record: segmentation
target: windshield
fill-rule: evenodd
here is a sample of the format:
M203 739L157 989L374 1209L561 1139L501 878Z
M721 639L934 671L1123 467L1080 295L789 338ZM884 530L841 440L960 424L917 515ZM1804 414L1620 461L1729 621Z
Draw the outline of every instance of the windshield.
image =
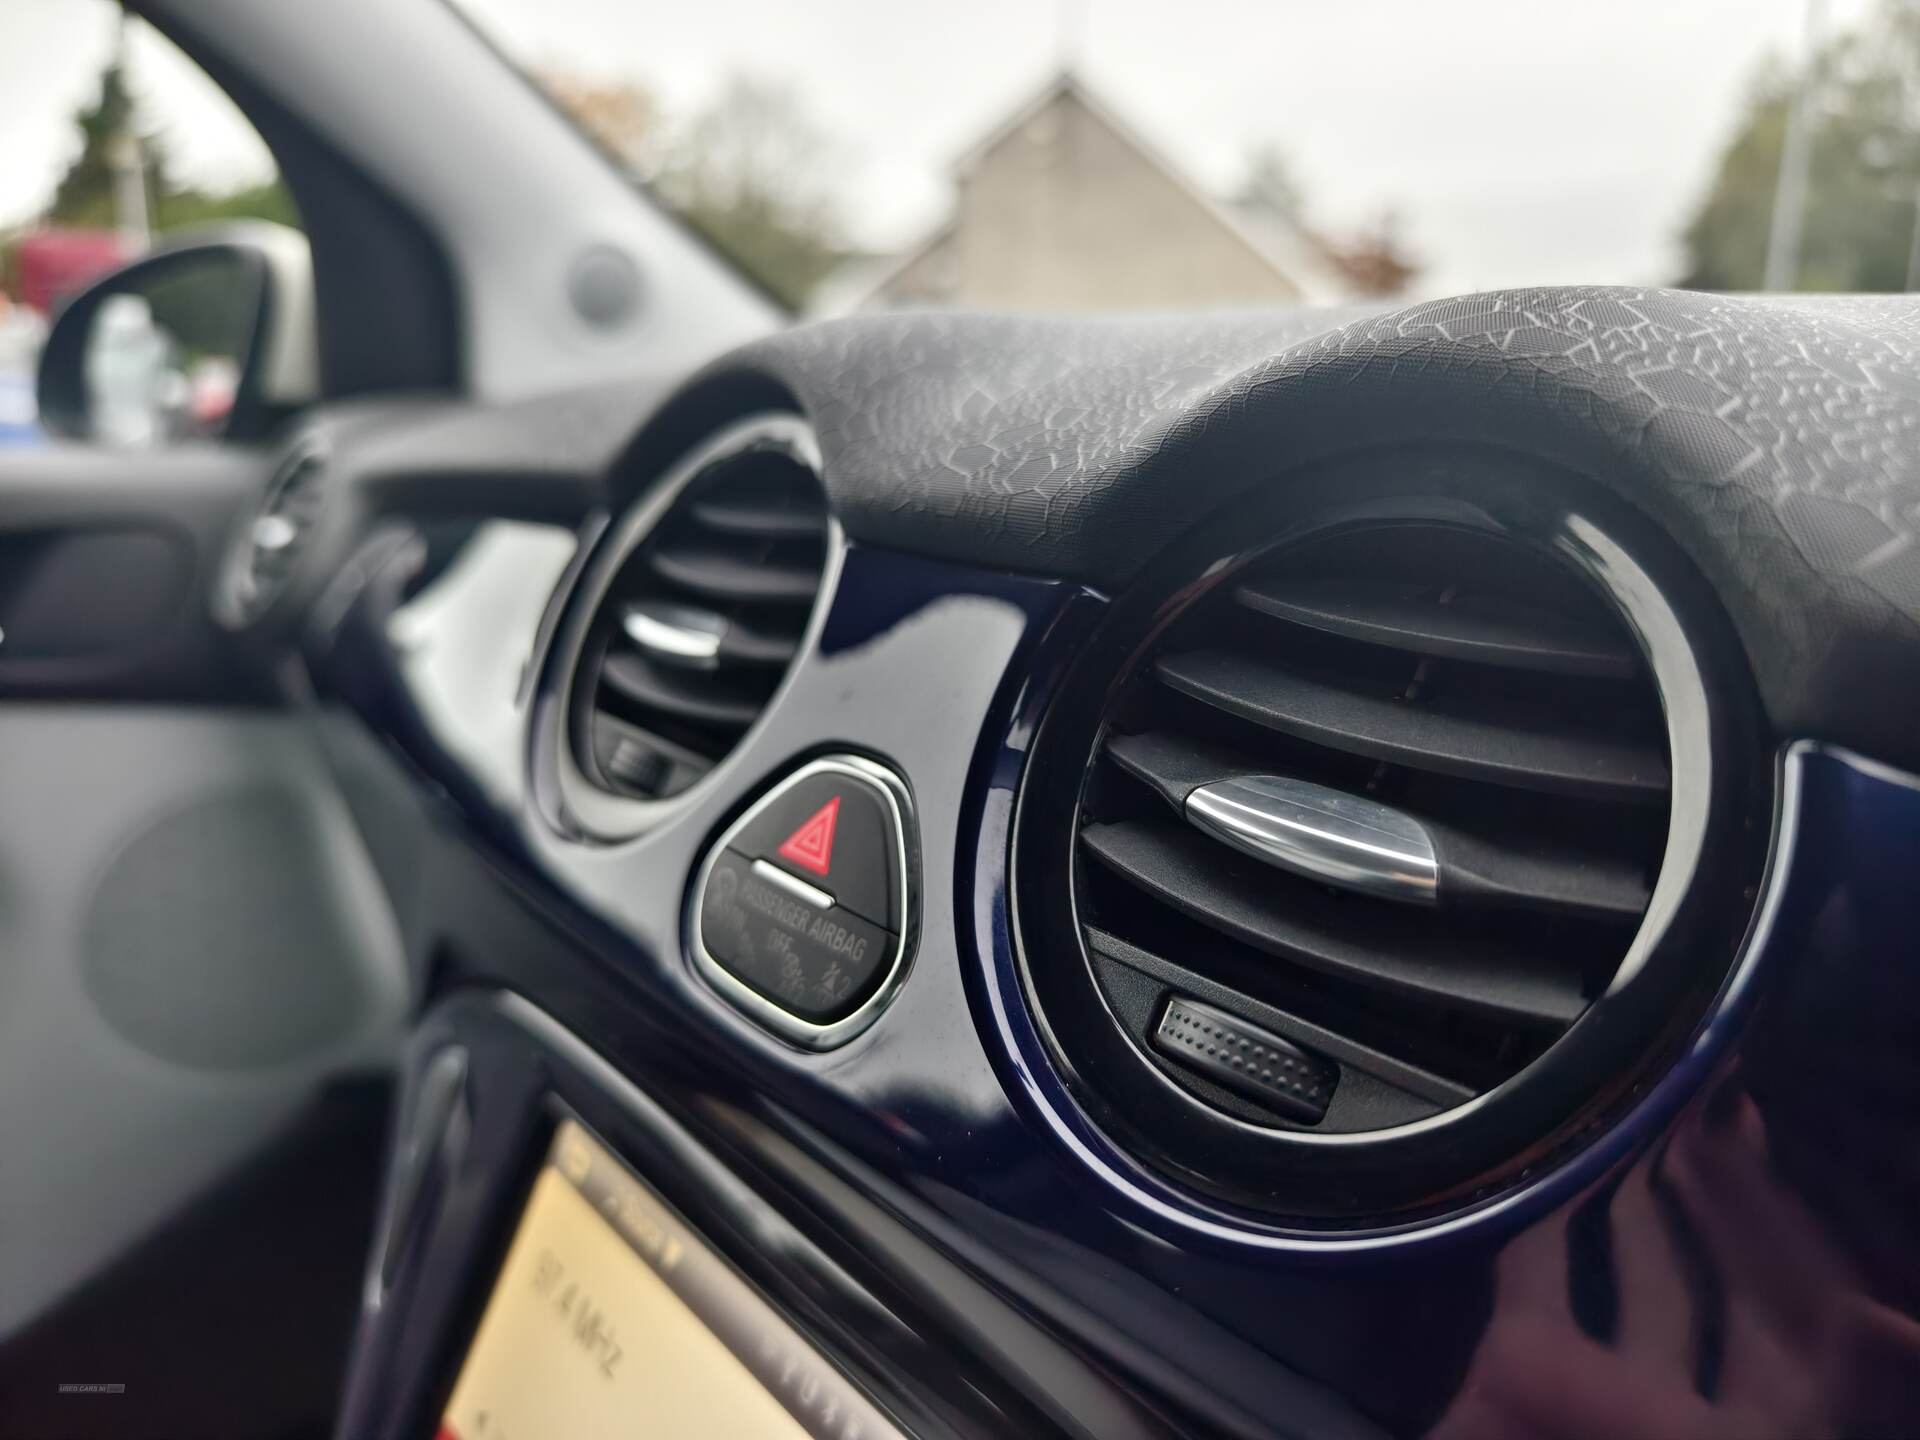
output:
M1545 6L1534 0L1379 0L1341 5L990 0L940 9L875 0L712 0L699 6L626 4L623 0L458 0L466 14L613 155L741 268L803 313L930 306L1078 310L1434 296L1516 285L1598 282L1726 289L1905 290L1920 280L1920 0L1705 0Z

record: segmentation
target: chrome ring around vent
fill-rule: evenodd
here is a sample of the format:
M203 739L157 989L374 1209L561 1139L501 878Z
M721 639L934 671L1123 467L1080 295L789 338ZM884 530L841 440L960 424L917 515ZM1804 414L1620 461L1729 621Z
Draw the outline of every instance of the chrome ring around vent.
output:
M1693 1025L1710 1023L1717 988L1740 954L1741 935L1766 863L1767 744L1740 650L1708 586L1666 537L1591 481L1532 460L1473 447L1402 457L1350 455L1276 485L1171 546L1062 666L1046 708L1019 721L1034 730L1016 804L1008 898L1015 930L1005 1038L1037 1074L1048 1120L1104 1178L1168 1218L1283 1231L1311 1243L1453 1215L1542 1174L1624 1116L1647 1078L1680 1054ZM1190 1091L1145 1054L1133 1028L1152 1005L1116 1011L1098 946L1113 941L1082 908L1077 877L1062 902L1060 879L1088 862L1082 834L1088 769L1099 756L1148 790L1127 789L1137 810L1094 816L1093 829L1123 832L1136 814L1155 824L1154 795L1193 825L1184 803L1199 786L1267 773L1235 765L1225 738L1209 754L1158 752L1129 723L1110 739L1112 711L1178 619L1279 551L1348 531L1444 524L1518 544L1573 571L1622 621L1655 685L1672 782L1656 863L1611 973L1543 1053L1481 1093L1433 1094L1436 1113L1373 1127L1330 1131L1262 1124ZM1303 1009L1292 1039L1366 1071L1382 1055L1348 1055L1344 1038ZM1163 987L1210 973L1187 956L1138 953L1128 973ZM1456 835L1423 820L1441 873ZM1608 889L1597 909L1620 915L1631 896ZM1460 903L1489 904L1489 895L1461 893ZM1225 994L1232 974L1204 981ZM1414 1073L1395 1082L1418 1092Z
M763 710L730 753L687 789L667 799L649 800L608 792L586 775L573 753L574 681L592 625L624 565L697 479L719 464L759 450L785 456L819 476L822 461L811 428L796 414L770 413L745 418L722 429L685 454L591 542L592 549L564 579L558 619L533 662L533 674L542 677L534 695L531 722L533 797L548 823L568 834L604 842L637 837L697 798L763 728L767 715L783 701L801 661L817 642L844 557L845 535L829 511L825 520L825 558L816 595L794 659Z

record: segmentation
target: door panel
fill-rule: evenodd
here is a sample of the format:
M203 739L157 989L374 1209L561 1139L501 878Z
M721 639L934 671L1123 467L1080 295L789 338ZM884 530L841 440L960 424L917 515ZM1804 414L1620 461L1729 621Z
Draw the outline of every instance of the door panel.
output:
M272 468L268 453L210 446L134 453L59 446L0 454L0 1434L38 1433L74 1412L53 1390L63 1380L127 1384L122 1404L87 1411L88 1434L207 1434L210 1416L281 1416L286 1434L319 1433L332 1403L371 1210L392 1065L414 989L392 907L306 712L272 678L281 658L228 634L208 603L230 539L251 519ZM269 1381L273 1400L245 1399ZM260 1345L273 1332L289 1352Z
M263 491L271 462L267 452L208 444L136 453L77 444L0 452L0 698L259 702L271 695L266 681L214 620L206 600L226 546Z
M406 968L391 910L311 730L293 714L15 705L0 710L0 1156L0 1343L272 1140L331 1079L388 1065L409 1002Z

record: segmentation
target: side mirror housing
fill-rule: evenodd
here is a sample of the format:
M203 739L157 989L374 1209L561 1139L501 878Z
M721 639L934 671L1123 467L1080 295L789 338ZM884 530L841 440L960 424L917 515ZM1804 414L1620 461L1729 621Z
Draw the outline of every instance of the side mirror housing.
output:
M305 237L293 229L262 221L223 225L182 236L103 278L70 301L54 321L41 353L36 390L41 424L56 436L129 446L208 438L254 438L318 395L318 367L311 255Z

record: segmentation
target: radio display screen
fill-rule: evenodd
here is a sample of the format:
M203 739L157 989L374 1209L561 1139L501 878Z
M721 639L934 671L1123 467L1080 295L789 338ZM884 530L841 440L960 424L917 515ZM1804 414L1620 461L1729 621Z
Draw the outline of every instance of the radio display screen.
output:
M816 1440L899 1440L893 1425L629 1170L575 1121L559 1124L442 1415L438 1440L630 1440L690 1436L812 1437Z

